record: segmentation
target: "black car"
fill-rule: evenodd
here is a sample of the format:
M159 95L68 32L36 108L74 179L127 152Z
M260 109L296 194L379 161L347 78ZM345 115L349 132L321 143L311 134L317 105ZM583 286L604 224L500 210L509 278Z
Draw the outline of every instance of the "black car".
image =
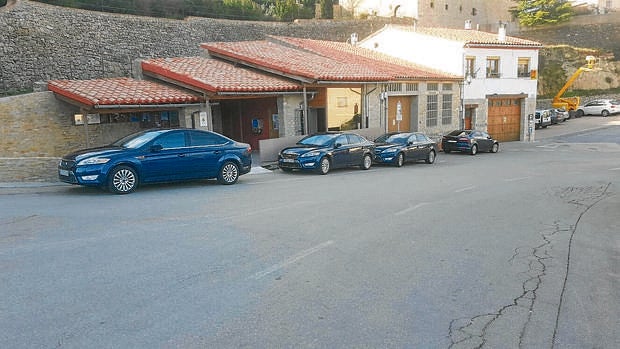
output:
M445 153L449 153L452 151L468 152L472 155L476 155L480 151L495 153L499 151L499 142L491 137L488 133L476 130L455 130L442 137L442 148Z
M367 169L371 168L374 149L374 143L359 135L354 133L344 132L329 132L313 134L303 138L294 146L281 150L278 156L278 167L284 171L301 170L311 170L321 174L326 174L333 168L339 168L353 166L359 166L363 169Z
M198 179L215 178L222 184L235 184L240 176L251 171L251 147L247 144L237 142L218 133L191 129L154 129L131 134L107 146L82 150L63 156L57 169L60 181L72 184L103 187L117 194L131 193L141 184Z
M406 162L412 161L413 162L423 160L429 164L434 163L437 152L437 147L436 143L423 133L399 132L387 133L375 139L375 154L374 159L376 163L392 164L400 168Z

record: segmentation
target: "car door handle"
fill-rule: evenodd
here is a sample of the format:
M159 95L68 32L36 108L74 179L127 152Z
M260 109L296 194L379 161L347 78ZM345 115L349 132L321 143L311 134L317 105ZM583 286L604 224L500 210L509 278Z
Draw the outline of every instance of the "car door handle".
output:
M218 150L214 151L214 154L220 154L223 152L221 150Z
M185 157L186 154L183 153L181 154L176 155L179 157Z

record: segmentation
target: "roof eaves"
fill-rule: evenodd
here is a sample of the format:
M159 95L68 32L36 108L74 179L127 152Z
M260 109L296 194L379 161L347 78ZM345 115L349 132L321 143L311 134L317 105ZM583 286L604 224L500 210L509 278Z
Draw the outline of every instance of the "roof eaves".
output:
M96 103L92 100L79 94L70 91L60 86L60 82L67 82L67 80L61 80L59 81L55 80L53 81L48 81L48 90L68 99L72 100L89 107L94 107Z

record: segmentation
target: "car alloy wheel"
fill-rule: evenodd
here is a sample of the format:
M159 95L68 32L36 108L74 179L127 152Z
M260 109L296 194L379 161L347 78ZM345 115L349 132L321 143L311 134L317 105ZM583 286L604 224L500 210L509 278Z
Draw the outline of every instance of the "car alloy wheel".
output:
M116 194L127 194L133 192L137 186L137 175L135 171L131 167L125 166L118 166L111 171L109 178L109 182L108 186L110 191Z
M601 113L601 116L605 117L609 116L609 111L605 110L604 109Z
M478 151L478 147L475 143L474 146L473 144L470 150L470 154L472 155L476 155Z
M218 178L219 183L226 185L235 184L239 177L239 169L237 164L228 160L221 168L219 173Z
M402 167L404 163L404 157L403 153L398 153L395 164L396 167Z
M498 143L494 143L491 149L491 153L497 153L499 150L499 145Z
M328 173L330 169L330 160L326 157L322 157L319 163L318 172L322 175L324 175Z
M435 160L436 155L434 150L431 150L428 154L426 160L425 160L427 164L432 164L436 161Z
M372 159L370 155L368 154L366 154L363 156L361 168L364 170L368 170L372 165Z

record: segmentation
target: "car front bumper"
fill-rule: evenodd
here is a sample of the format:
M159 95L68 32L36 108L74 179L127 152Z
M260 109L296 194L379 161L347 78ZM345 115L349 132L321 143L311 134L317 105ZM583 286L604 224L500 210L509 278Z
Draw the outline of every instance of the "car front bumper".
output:
M100 186L105 185L106 177L103 171L103 166L97 165L99 166L86 166L66 167L58 166L58 177L61 182L72 184L88 186Z
M316 169L320 166L319 163L319 158L313 157L307 158L303 158L299 157L295 159L283 158L278 158L278 165L280 168L291 169L308 170L312 170Z

